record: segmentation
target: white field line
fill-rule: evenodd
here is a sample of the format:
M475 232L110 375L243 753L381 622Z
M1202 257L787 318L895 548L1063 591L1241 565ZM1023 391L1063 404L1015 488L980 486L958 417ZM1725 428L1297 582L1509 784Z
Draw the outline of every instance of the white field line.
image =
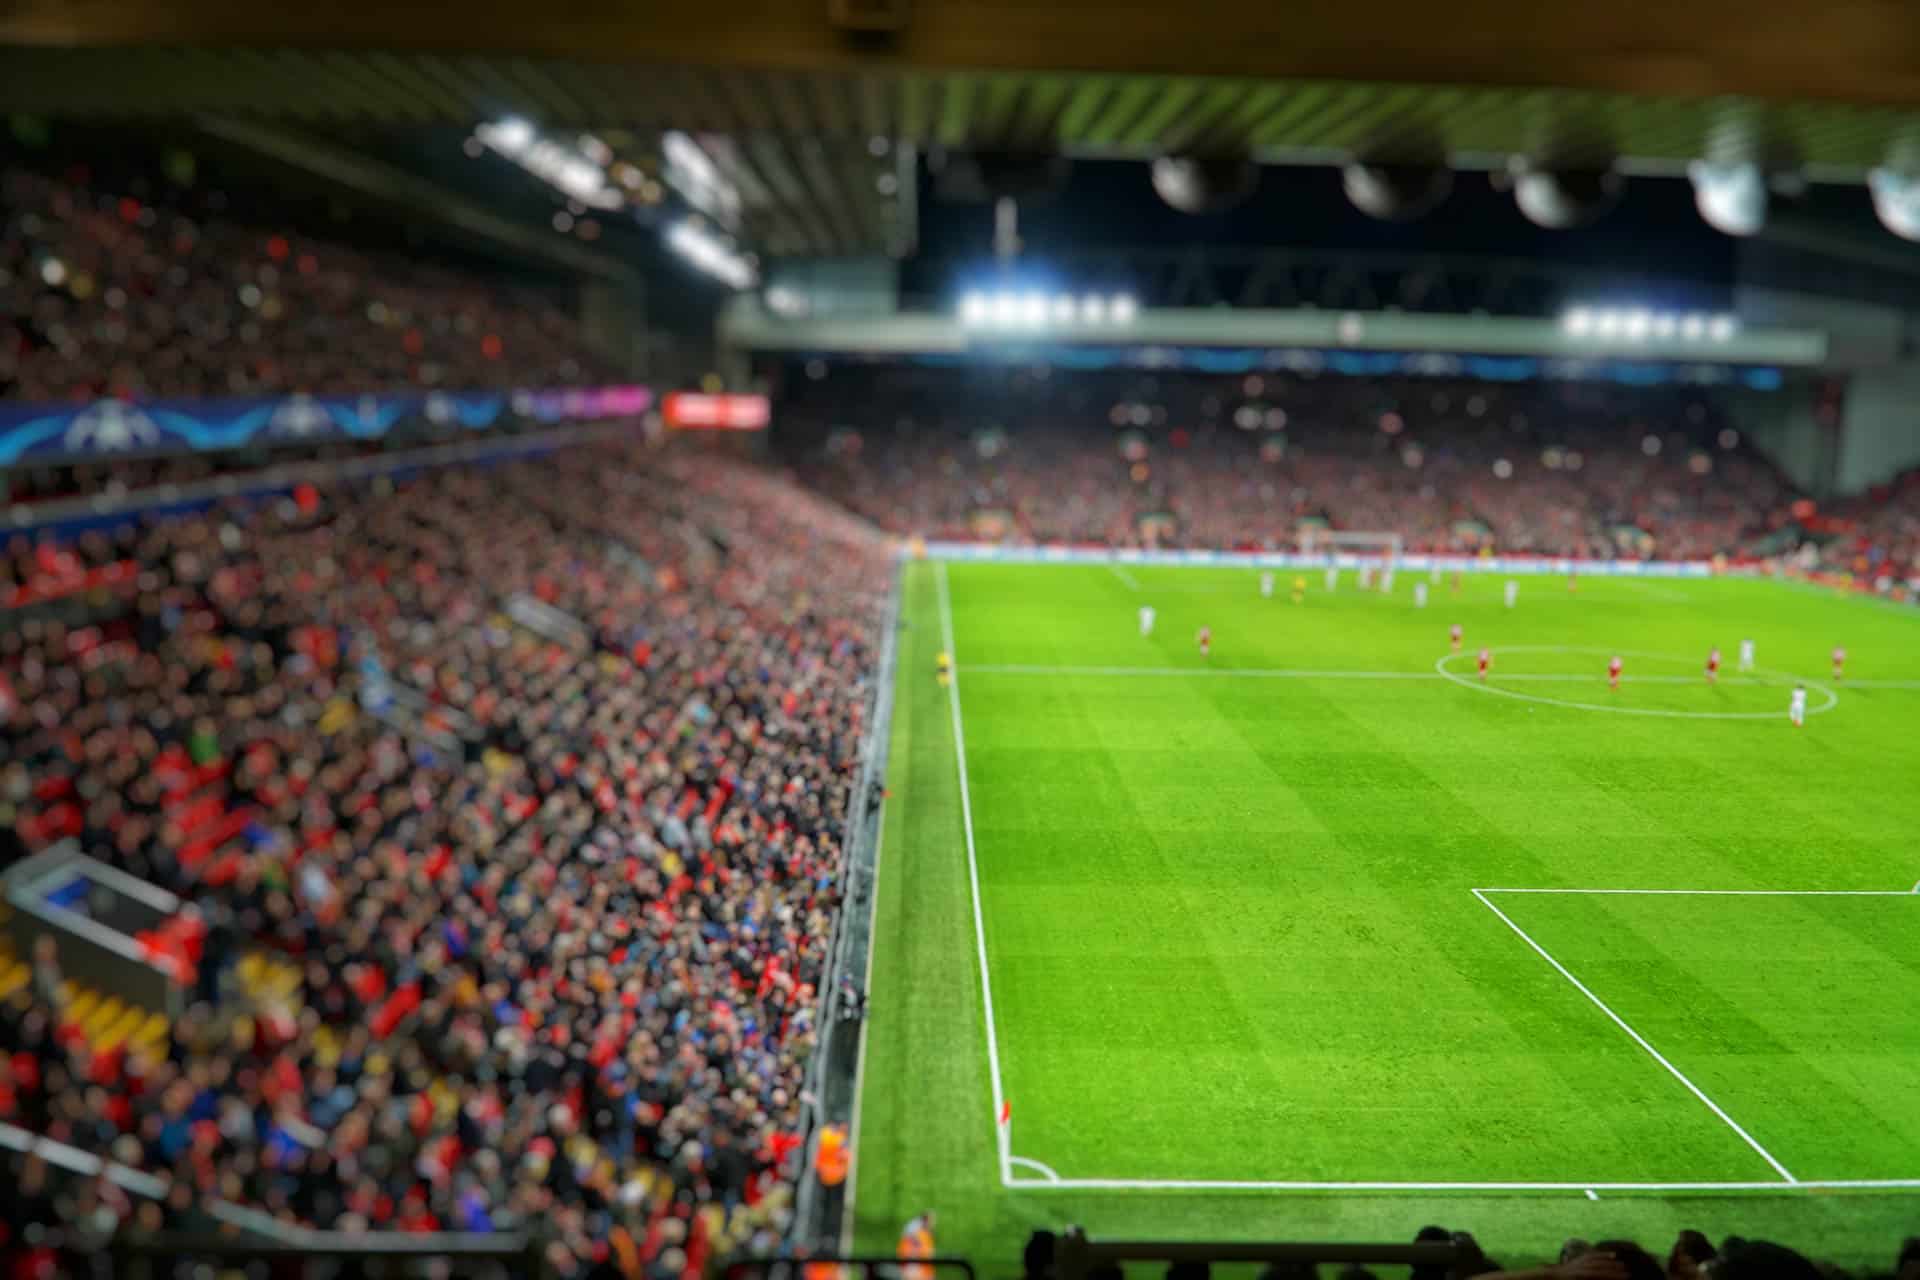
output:
M1788 1183L1798 1183L1797 1178L1702 1090L1498 907L1481 890L1475 889L1472 894L1648 1054L1652 1057L1736 1134Z
M1448 680L1453 678L1438 671L1349 670L1302 668L1170 667L997 664L971 664L963 668L970 673L982 675L1057 677L1188 677L1265 679ZM1527 682L1597 684L1605 682L1605 673L1507 673L1492 671L1488 683ZM1620 677L1623 684L1697 685L1706 683L1704 675L1627 675ZM1791 677L1769 678L1727 676L1717 682L1723 686L1782 687ZM1845 682L1844 687L1920 689L1918 681Z
M1389 680L1426 680L1445 679L1436 672L1346 671L1337 670L1200 667L1066 666L982 664L966 666L967 672L986 675L1123 677L1188 677L1370 679Z
M1023 1157L1013 1156L1009 1158L1009 1165L1028 1168L1039 1174L1043 1182L1050 1184L1058 1183L1062 1180L1050 1167L1041 1162ZM1024 1182L1015 1181L1008 1185L1028 1185Z
M1110 563L1105 567L1130 590L1138 592L1142 589L1140 583L1125 569L1116 563Z
M1491 894L1558 894L1668 896L1742 896L1765 897L1879 896L1916 897L1915 890L1800 890L1602 888L1489 888L1472 889L1476 895Z
M1340 1192L1382 1191L1397 1192L1558 1192L1585 1193L1590 1191L1660 1193L1699 1192L1764 1192L1776 1195L1811 1191L1920 1189L1920 1178L1908 1179L1776 1181L1594 1182L1460 1181L1453 1182L1129 1179L1085 1179L1063 1178L1056 1180L1008 1180L1002 1185L1019 1190L1158 1190Z
M1000 1123L1004 1100L982 910L974 830L972 822L959 688L958 671L946 562L937 563L937 583L944 649L954 660L954 670L948 684L971 894L985 1021L992 1096L992 1116L1002 1183L1011 1178L1011 1155L1008 1128Z

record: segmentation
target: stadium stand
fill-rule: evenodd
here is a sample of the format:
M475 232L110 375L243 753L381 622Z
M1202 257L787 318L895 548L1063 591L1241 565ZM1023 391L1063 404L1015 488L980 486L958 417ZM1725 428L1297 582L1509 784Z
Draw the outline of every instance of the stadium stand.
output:
M1732 555L1788 521L1794 489L1704 395L1581 384L1515 385L1357 379L1010 376L993 383L971 374L836 371L831 388L796 379L788 419L801 423L799 461L814 484L895 532L941 538L1012 537L1020 541L1233 548L1292 548L1302 521L1339 529L1399 532L1409 550L1682 559ZM875 431L835 435L837 394L872 405Z
M126 565L138 597L92 597L88 614L32 615L0 634L0 706L5 721L0 818L36 849L63 837L195 903L207 930L187 979L201 999L167 1026L97 1027L50 952L15 958L0 984L0 1120L161 1176L177 1190L156 1213L179 1226L210 1196L254 1206L284 1222L361 1229L498 1231L539 1222L562 1272L617 1254L654 1275L694 1274L715 1253L771 1247L782 1230L803 1118L798 1091L812 1038L875 620L886 588L881 544L865 527L765 473L711 459L650 456L603 444L525 462L283 496L78 538L9 546L5 574L13 587ZM10 1211L12 1227L53 1212L45 1195L25 1195ZM125 1220L133 1202L90 1186L79 1194Z
M290 391L352 393L418 387L469 389L575 384L603 372L570 318L549 300L528 290L506 290L418 260L361 250L227 217L224 193L184 191L164 182L140 182L141 194L99 190L83 168L57 178L14 168L0 177L0 397L27 400L255 395Z

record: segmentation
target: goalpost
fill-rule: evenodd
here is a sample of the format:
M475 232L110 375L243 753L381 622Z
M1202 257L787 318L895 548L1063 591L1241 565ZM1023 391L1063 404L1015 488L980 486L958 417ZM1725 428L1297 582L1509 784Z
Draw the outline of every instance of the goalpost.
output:
M1379 569L1399 564L1403 547L1401 535L1393 532L1351 531L1337 531L1311 525L1301 525L1296 533L1300 554L1307 556L1319 555L1332 557L1345 553Z

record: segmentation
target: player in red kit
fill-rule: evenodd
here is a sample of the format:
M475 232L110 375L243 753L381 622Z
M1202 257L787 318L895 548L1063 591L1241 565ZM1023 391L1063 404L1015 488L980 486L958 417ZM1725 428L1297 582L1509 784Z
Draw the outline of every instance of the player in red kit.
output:
M1450 629L1451 649L1456 652L1460 651L1462 645L1463 629L1461 625L1456 623Z
M1483 647L1478 654L1478 664L1479 678L1484 682L1487 678L1491 662L1491 652Z
M1198 648L1203 658L1210 656L1211 634L1210 627L1203 626L1199 631L1197 637Z
M1608 676L1610 689L1617 690L1623 669L1623 662L1620 656L1614 655L1608 665Z
M1711 649L1707 659L1705 671L1706 677L1709 683L1716 683L1721 661L1721 654L1717 646Z
M1846 654L1844 647L1835 647L1832 652L1832 672L1834 681L1839 681L1843 679L1843 670Z

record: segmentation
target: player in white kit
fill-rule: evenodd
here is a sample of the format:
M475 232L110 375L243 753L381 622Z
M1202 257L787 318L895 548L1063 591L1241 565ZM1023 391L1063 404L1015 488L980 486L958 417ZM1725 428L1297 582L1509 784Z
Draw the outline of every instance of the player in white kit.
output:
M1373 570L1370 565L1362 564L1358 570L1358 586L1363 591L1371 588L1373 577Z
M1505 585L1505 606L1510 609L1515 607L1517 601L1518 583L1514 580L1508 580Z
M1140 635L1144 638L1151 636L1154 625L1156 614L1155 610L1152 606L1142 604L1138 611Z
M1338 572L1337 567L1333 565L1328 565L1325 571L1325 588L1329 593L1337 588Z
M1395 572L1390 564L1382 570L1380 590L1389 594L1393 589L1394 576Z
M1261 573L1259 580L1259 593L1264 598L1271 598L1274 587L1274 575L1270 571Z
M1796 685L1790 696L1789 717L1792 724L1797 727L1803 726L1806 710L1806 690L1804 685Z
M1413 603L1416 608L1426 608L1428 593L1428 584L1424 582L1416 582L1413 593Z
M1737 670L1741 672L1749 672L1753 670L1755 665L1755 648L1754 641L1750 639L1742 639L1739 644L1737 666Z

